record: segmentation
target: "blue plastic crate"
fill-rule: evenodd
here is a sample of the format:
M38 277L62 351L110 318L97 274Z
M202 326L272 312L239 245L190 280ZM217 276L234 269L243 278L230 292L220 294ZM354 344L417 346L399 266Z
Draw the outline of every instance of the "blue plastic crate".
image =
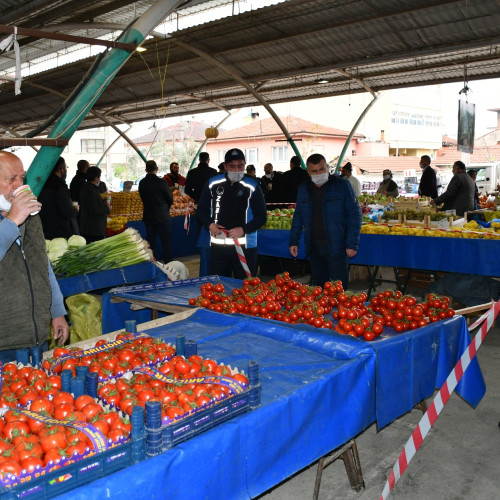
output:
M0 500L22 499L35 500L47 500L65 492L93 481L132 464L131 441L126 443L61 468L11 488L0 485Z
M184 418L178 422L176 422L162 426L162 451L165 451L178 444L196 436L205 431L221 423L244 413L253 408L260 406L260 399L261 385L251 387L242 393L228 398L200 412Z

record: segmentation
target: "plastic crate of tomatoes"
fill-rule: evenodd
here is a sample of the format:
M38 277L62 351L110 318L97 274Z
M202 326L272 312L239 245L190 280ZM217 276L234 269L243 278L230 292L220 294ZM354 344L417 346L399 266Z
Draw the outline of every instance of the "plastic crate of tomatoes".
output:
M192 355L187 359L183 356L176 356L155 367L138 368L131 373L112 381L100 385L98 392L99 397L105 404L119 408L122 412L130 414L134 406L145 406L147 401L160 401L162 405L161 417L163 442L162 447L163 451L204 431L222 422L260 405L260 383L253 367L251 380L244 374L228 366L218 365L215 360L203 358L197 355Z
M1 377L2 386L0 428L0 498L49 498L131 464L130 440L131 424L128 418L114 410L104 407L89 395L82 395L75 399L72 394L61 390L61 378L57 375L48 375L41 369L10 363L2 366Z
M59 373L63 370L70 369L75 375L75 367L80 366L89 366L89 372L97 372L99 381L102 382L120 376L133 369L146 366L152 366L169 359L175 354L175 348L158 339L149 336L143 333L122 333L117 335L116 340L108 342L103 339L96 342L94 346L85 349L73 348L56 348L53 353L53 357L44 360L42 366L48 373Z

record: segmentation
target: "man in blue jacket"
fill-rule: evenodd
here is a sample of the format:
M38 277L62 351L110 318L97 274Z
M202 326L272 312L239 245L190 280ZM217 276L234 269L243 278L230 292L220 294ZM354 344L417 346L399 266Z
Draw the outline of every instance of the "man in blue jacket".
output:
M245 279L246 275L236 252L235 239L241 244L251 275L255 276L257 272L257 230L265 224L267 217L264 196L258 180L245 175L245 155L241 150L234 148L225 153L225 173L217 175L209 179L202 192L198 205L197 213L202 223L208 230L210 234L210 273L240 279Z
M311 275L311 280L313 284L322 286L328 280L341 280L344 288L348 286L348 259L354 257L357 253L361 224L361 212L358 201L349 182L345 179L330 175L328 166L324 157L320 154L313 154L307 160L306 165L310 179L299 186L295 211L290 234L289 247L290 253L293 257L297 257L299 240L303 229L306 255L310 257Z

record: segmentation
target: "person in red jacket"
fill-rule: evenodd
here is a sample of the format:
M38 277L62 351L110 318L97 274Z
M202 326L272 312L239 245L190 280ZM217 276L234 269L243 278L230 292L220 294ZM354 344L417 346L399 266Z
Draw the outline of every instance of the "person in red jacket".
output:
M181 186L185 186L186 182L186 178L179 174L179 164L176 162L172 162L170 165L170 173L166 174L163 178L171 189L177 189Z

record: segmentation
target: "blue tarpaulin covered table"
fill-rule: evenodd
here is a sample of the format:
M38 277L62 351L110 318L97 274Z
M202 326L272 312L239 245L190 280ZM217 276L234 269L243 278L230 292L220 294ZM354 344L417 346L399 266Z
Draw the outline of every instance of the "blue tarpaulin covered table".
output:
M470 336L463 317L458 316L404 333L397 333L391 328L385 328L384 333L368 344L362 340L354 340L375 351L377 358L377 364L375 381L377 402L376 411L378 426L382 427L409 410L416 404L433 393L434 389L441 386L452 367L470 342ZM190 297L197 297L200 292L200 284L207 281L215 282L219 281L224 284L226 293L231 293L232 289L241 285L241 281L229 278L212 276L183 281L124 287L110 291L110 296L119 297L130 301L145 300L159 308L163 305L171 305L189 308L188 301ZM476 406L486 390L477 359L474 359L457 389L458 393L472 405ZM313 334L318 330L308 325L296 324L292 328ZM274 331L278 322L271 320L263 320L263 327ZM346 338L333 332L328 335L339 342ZM113 308L114 304L110 304L111 315ZM220 313L221 320L226 317Z
M491 276L500 276L500 241L494 240L470 239L459 238L383 235L361 234L357 255L348 262L353 265L382 266L448 272L453 272ZM289 230L261 230L258 234L258 248L259 254L284 258L291 258L288 248L289 238ZM304 259L303 236L300 243L298 258Z
M171 247L173 259L185 256L193 255L198 253L197 244L198 233L197 228L197 220L195 216L190 216L190 222L189 233L184 228L184 216L171 217L172 241L172 245ZM127 227L135 228L143 239L146 239L146 231L144 222L140 221L127 221ZM162 249L160 240L158 236L156 244L156 254L161 255Z
M75 490L61 497L70 499L107 498L211 498L236 499L253 498L347 441L369 425L375 419L375 394L372 383L375 371L375 354L367 345L348 337L337 343L332 336L318 330L303 331L278 323L273 324L256 318L223 315L205 310L199 310L187 319L147 331L152 335L174 342L178 332L198 341L198 354L244 370L249 360L258 360L262 393L261 398L262 406L181 444L162 454Z

